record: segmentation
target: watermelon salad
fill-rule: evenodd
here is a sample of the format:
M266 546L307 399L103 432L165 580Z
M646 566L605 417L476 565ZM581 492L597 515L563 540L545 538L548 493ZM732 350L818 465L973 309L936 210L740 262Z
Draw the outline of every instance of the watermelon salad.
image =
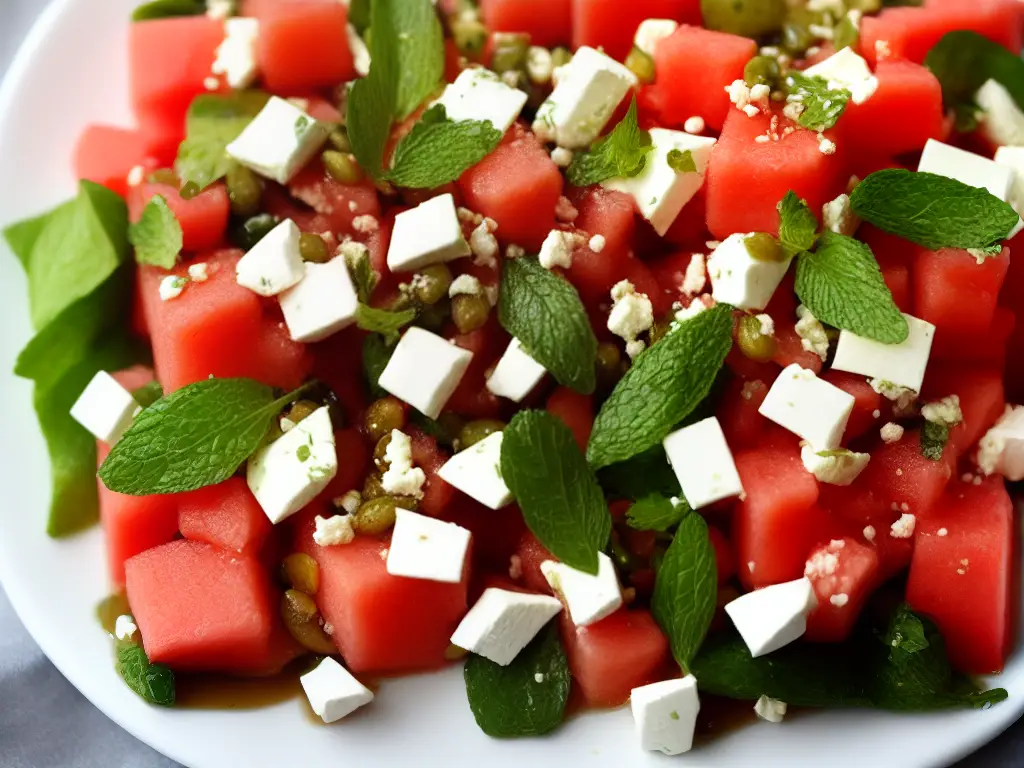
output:
M4 233L26 271L35 336L19 357L16 373L29 379L54 470L49 534L68 536L100 520L111 584L130 606L113 627L119 674L147 702L174 705L176 676L215 672L256 678L295 669L315 714L331 723L389 693L384 677L463 663L469 709L490 737L538 736L557 730L570 708L631 706L640 748L674 754L689 751L711 700L734 699L769 723L781 723L788 707L920 710L991 706L1008 695L971 677L1000 672L1012 647L1017 536L1008 482L1024 475L1024 332L1014 312L1024 299L1024 270L1010 257L1024 245L1024 5L1016 0L927 0L912 7L881 7L877 0L733 3L722 0L292 0L157 0L138 8L130 28L128 63L137 127L88 126L75 151L78 196Z

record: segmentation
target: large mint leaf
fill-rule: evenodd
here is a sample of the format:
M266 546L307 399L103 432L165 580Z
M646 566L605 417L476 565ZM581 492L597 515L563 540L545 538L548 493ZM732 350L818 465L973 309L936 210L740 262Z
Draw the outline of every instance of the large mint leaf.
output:
M245 91L226 95L204 94L197 97L190 105L186 120L186 138L180 146L175 166L182 184L192 184L201 190L224 177L236 162L226 154L226 147L236 139L263 108L269 99L269 94L257 91Z
M793 70L785 77L790 88L790 94L798 96L803 109L798 118L800 125L814 131L824 131L833 127L842 115L851 97L850 91L843 89L830 89L828 81L824 78L816 76L808 76Z
M567 177L570 183L580 187L596 184L612 178L624 178L635 177L643 171L646 163L646 155L654 148L649 131L639 129L636 100L634 96L627 113L608 135L597 140L589 150L575 155L567 171Z
M654 494L669 498L681 496L682 492L677 478L668 462L665 452L661 444L657 444L627 460L601 469L598 474L600 484L610 498L623 498L637 501Z
M626 514L627 524L634 530L663 532L676 525L687 515L692 511L683 498L676 498L676 502L659 494L651 494L636 501L629 509Z
M149 703L164 706L173 706L176 697L175 678L173 671L164 665L151 663L145 651L141 646L133 644L120 645L117 654L117 670L129 688Z
M155 195L146 205L139 221L128 227L128 239L135 248L136 262L143 265L151 265L170 270L174 267L183 246L183 230L174 213L169 207L163 196Z
M958 30L947 33L928 53L924 62L940 82L946 107L952 109L973 104L976 91L989 79L994 79L1009 91L1019 108L1024 109L1024 60L1002 46L973 31Z
M793 256L813 248L817 239L816 233L818 228L818 221L808 207L794 192L789 190L778 205L780 219L779 230L779 241L787 255Z
M387 175L388 180L401 187L410 188L431 189L456 180L468 169L481 161L496 148L504 136L488 121L452 121L447 119L445 107L439 104L430 108L397 147L392 168Z

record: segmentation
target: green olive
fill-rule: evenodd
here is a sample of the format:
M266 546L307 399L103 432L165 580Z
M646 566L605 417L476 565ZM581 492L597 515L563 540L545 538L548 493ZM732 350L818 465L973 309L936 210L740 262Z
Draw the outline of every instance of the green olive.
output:
M324 240L320 235L313 233L303 233L300 237L299 245L301 258L306 262L321 264L325 263L331 259L328 247Z
M284 558L282 565L282 578L285 583L294 589L309 595L315 595L319 587L320 577L318 564L312 557L304 553L294 553Z
M259 212L262 195L262 184L258 176L250 169L238 163L232 163L226 175L226 185L232 213L236 216L243 217L253 216Z
M498 74L510 71L524 71L526 63L530 41L529 35L513 33L495 33L494 38L494 50L492 56L491 69Z
M553 69L567 64L572 60L573 56L572 52L567 47L556 47L551 51L552 59L552 65Z
M457 49L465 55L472 55L479 54L486 44L488 32L486 27L479 19L471 18L456 18L450 24L450 30Z
M452 411L442 412L436 421L443 435L438 438L439 442L449 446L453 445L466 422L462 417Z
M340 126L336 126L330 133L328 138L331 146L336 151L344 153L351 153L352 149L347 130Z
M381 472L372 472L365 478L361 496L364 503L371 500L384 496L386 492L383 487Z
M628 572L635 570L638 566L638 559L633 556L625 547L624 548L616 535L612 540L610 546L612 558L621 570Z
M413 284L414 294L418 300L424 304L431 305L436 303L446 297L453 279L450 269L444 264L435 264L424 268L415 278Z
M295 403L285 412L284 417L294 424L297 424L309 416L321 407L319 404L309 400L300 400Z
M180 184L178 178L174 171L167 168L152 171L149 175L147 179L149 183L160 184L176 187Z
M355 184L362 180L364 174L352 154L334 150L326 150L320 155L326 171L331 177L342 184L351 185Z
M400 401L393 397L388 396L375 401L368 407L364 417L364 425L367 435L375 443L385 436L389 436L393 430L400 430L404 428L406 423L406 410Z
M446 296L433 304L422 305L419 309L415 322L416 325L431 331L440 332L451 318L451 302Z
M781 38L781 45L784 51L789 54L795 56L802 56L807 49L813 44L814 40L807 26L795 23L787 23L783 26Z
M195 182L186 182L181 188L179 192L182 199L187 201L195 198L203 191Z
M477 294L459 294L451 299L451 318L461 334L465 334L479 329L486 323L491 311L491 304L485 296Z
M745 64L743 73L745 83L751 87L758 84L765 84L773 87L778 83L781 73L777 59L769 56L756 56Z
M655 77L655 63L653 58L645 52L634 46L625 59L625 65L629 70L633 72L641 83L650 83L654 81Z
M754 315L744 315L739 321L737 331L737 345L741 353L746 357L757 362L768 362L774 357L776 350L776 342L774 336L762 334L760 321Z
M603 342L597 346L596 365L596 370L599 380L607 385L616 383L621 375L621 367L622 356L618 345L608 342Z
M859 38L859 29L856 23L851 19L849 15L845 15L839 22L833 30L833 42L834 46L837 51L857 45Z
M381 472L388 470L389 463L386 459L386 453L392 439L391 433L388 433L379 438L375 445L373 453L373 457L375 464Z
M744 239L744 243L750 256L756 260L771 262L784 262L787 257L778 240L769 234L765 233L754 233L749 235Z
M353 528L357 534L368 535L380 535L391 529L394 525L398 508L409 509L416 507L415 501L410 498L389 495L385 495L364 502L353 517L352 522Z
M701 8L705 27L711 29L754 38L767 35L778 31L786 17L787 4L785 0L701 0Z
M295 640L314 653L328 655L337 653L337 647L328 634L324 631L316 602L307 594L296 589L289 589L282 595L281 612L286 627Z
M459 432L458 439L458 450L464 450L481 441L493 433L502 431L507 424L499 420L491 419L481 419L466 423Z

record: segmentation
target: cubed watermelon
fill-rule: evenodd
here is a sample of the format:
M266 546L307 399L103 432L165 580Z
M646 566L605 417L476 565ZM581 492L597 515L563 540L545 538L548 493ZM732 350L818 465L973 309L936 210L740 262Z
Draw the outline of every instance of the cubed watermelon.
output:
M882 408L882 397L872 388L865 377L839 371L829 370L822 378L855 398L854 407L846 426L843 437L844 444L881 426L879 417L874 414Z
M572 0L481 0L480 5L481 16L488 29L494 32L529 34L531 44L548 48L559 46L568 46L572 39Z
M545 406L547 411L558 418L569 427L581 451L585 451L589 440L594 420L594 405L592 396L581 394L567 387L557 387L548 398Z
M958 395L964 422L951 429L949 442L957 457L961 456L978 441L1003 413L1006 403L1000 370L993 368L978 368L959 365L931 365L921 391L922 397L928 402L950 395Z
M649 18L670 19L686 24L699 25L701 21L700 0L638 0L625 4L617 0L573 0L572 9L573 47L587 46L603 49L610 56L621 61L627 56L632 48L635 33L641 22Z
M725 388L716 412L727 442L733 452L756 447L771 423L757 411L767 395L771 379L767 381L759 379L747 380L738 377L729 381Z
M320 160L305 166L288 185L289 192L298 200L303 202L329 224L329 231L339 236L356 235L351 222L357 217L367 215L379 219L382 213L376 189L371 181L364 180L356 184L342 184L326 173ZM315 231L311 226L307 231Z
M128 190L127 176L134 168L145 164L149 155L150 143L139 131L102 125L89 125L80 135L74 153L74 166L76 178L89 180L106 187L124 197Z
M246 554L257 554L272 530L271 524L243 479L239 477L233 477L218 485L205 487L179 496L178 513L178 526L185 539L208 542L224 549Z
M844 537L821 545L813 551L808 559L805 573L812 583L818 602L817 606L808 617L805 639L821 642L840 642L848 637L867 599L878 583L879 559L876 551L851 537Z
M348 5L330 0L292 0L287 2L261 4L258 10L260 29L258 48L258 60L263 79L268 89L278 93L295 94L302 91L335 86L356 77L353 58L347 39Z
M192 252L216 248L222 244L228 224L230 204L225 184L212 185L191 199L184 199L176 186L159 183L145 182L129 188L127 198L130 220L135 223L140 219L147 204L156 195L162 196L182 228L183 251Z
M984 331L991 326L998 297L1007 273L1010 261L1010 249L1004 247L1000 255L984 259L981 263L965 250L948 248L936 251L918 250L914 266L915 310L918 317L935 325L936 329L964 335Z
M919 515L927 514L942 494L955 468L956 453L952 444L947 445L940 460L934 461L922 455L919 430L907 429L901 441L881 445L872 452L871 460L856 482L857 486L873 494L878 503L895 511Z

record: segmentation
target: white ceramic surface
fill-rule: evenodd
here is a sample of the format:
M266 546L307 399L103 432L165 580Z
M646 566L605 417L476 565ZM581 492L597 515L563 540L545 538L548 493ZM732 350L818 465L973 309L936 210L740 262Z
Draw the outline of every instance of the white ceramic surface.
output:
M501 742L488 739L475 726L466 701L459 669L385 683L372 706L333 727L316 727L307 720L297 701L251 712L165 710L145 705L121 683L112 666L110 642L93 619L94 606L105 594L105 572L98 530L58 543L43 534L49 477L45 450L32 413L29 383L9 376L17 352L30 335L24 280L16 261L4 250L0 255L0 402L5 403L0 442L0 578L23 623L63 674L106 714L146 743L192 768L364 765L486 765L493 767L570 765L588 767L666 765L665 758L638 751L628 710L575 717L552 738ZM126 34L129 12L138 0L58 0L44 15L27 40L0 93L0 224L38 212L71 195L74 187L68 159L79 129L90 121L130 124L126 95ZM1010 690L1011 699L990 711L967 711L924 716L900 716L869 712L827 713L790 718L785 724L750 726L678 759L679 766L823 766L870 765L922 768L947 764L989 740L1015 720L1024 708L1024 654L1018 651L996 683Z

